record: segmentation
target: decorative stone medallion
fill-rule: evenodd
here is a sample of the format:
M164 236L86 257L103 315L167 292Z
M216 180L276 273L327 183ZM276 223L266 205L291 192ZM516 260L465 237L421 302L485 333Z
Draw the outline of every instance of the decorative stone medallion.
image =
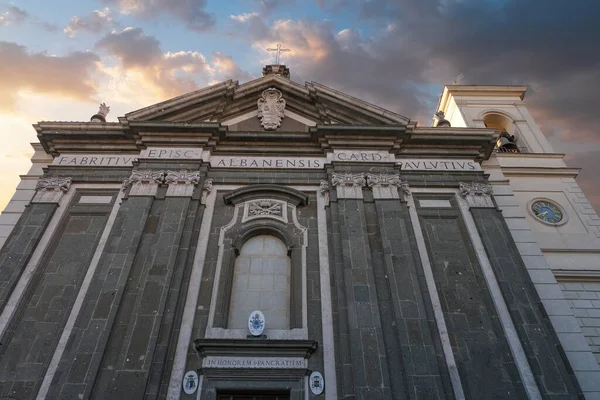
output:
M274 88L270 88L263 91L261 97L258 101L258 116L261 120L261 124L265 130L275 130L280 127L284 115L284 111L286 104L285 100L282 97L282 93L278 90Z
M186 394L193 394L197 390L199 382L199 380L198 376L196 372L192 370L190 370L184 375L183 384L183 389Z
M324 389L324 379L321 373L317 371L313 371L310 376L309 379L309 384L311 392L315 395L319 395L323 393Z
M256 311L251 312L248 321L248 326L250 333L254 336L260 336L263 332L265 328L266 324L265 318L262 312L258 310L254 310Z

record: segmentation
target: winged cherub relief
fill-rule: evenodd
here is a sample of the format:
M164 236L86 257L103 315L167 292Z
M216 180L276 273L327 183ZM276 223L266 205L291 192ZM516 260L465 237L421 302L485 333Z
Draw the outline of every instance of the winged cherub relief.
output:
M265 130L274 130L280 127L284 115L284 111L286 104L285 100L282 97L282 93L278 90L274 88L270 88L263 91L261 97L258 101L258 116L261 120L261 124Z

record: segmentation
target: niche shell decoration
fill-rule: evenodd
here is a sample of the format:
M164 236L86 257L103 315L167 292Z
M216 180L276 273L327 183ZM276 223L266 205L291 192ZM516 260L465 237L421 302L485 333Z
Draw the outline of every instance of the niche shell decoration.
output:
M254 310L256 311L251 312L248 321L248 326L250 333L254 336L260 336L263 332L265 328L266 324L265 318L262 312L258 310Z

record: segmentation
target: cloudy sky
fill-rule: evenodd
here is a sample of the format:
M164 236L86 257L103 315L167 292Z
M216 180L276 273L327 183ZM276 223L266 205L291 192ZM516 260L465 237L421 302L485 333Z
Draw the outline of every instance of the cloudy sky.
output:
M383 106L419 122L420 126L429 126L441 89L462 72L462 84L524 84L530 87L526 100L530 109L557 152L567 153L569 166L585 168L578 180L595 206L600 211L600 133L597 108L600 103L600 1L588 0L319 0L17 0L5 3L0 4L0 132L3 142L0 151L0 210L5 206L19 180L18 175L27 173L31 151L29 144L37 139L31 124L43 120L86 121L97 109L98 102L106 101L111 107L109 122L126 113L185 92L230 78L243 82L260 76L262 66L274 59L265 49L279 43L293 50L284 54L282 61L289 66L295 81L313 80Z

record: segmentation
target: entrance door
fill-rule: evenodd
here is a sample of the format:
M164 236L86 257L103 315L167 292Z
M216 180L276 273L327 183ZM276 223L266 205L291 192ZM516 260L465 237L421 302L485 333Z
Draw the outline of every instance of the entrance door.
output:
M263 392L249 393L245 391L244 392L228 393L219 393L217 399L220 400L290 400L290 396L289 392Z

